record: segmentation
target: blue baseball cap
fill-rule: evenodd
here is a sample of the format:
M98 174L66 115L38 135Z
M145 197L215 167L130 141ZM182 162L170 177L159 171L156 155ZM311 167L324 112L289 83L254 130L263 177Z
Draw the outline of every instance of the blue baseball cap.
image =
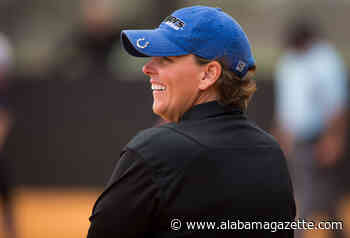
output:
M249 69L255 66L255 61L251 51L251 47L247 37L241 26L230 16L218 8L203 6L193 6L180 9L174 12L169 16L165 18L158 28L149 30L123 30L121 33L121 39L124 49L131 55L138 57L165 56L177 56L191 54L210 60L220 60L241 78L246 74Z

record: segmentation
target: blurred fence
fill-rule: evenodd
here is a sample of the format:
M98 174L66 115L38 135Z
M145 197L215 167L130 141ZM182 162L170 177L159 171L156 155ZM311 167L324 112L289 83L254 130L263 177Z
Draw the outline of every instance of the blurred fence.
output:
M152 97L149 82L143 79L132 81L106 80L79 80L75 81L45 80L30 81L26 80L15 80L10 89L10 103L15 119L14 127L7 142L5 149L15 168L16 183L20 185L93 186L102 186L110 174L122 148L139 130L153 126L156 122L157 117L152 113ZM270 75L262 75L257 77L258 90L254 97L248 110L249 117L263 128L268 130L272 125L274 102L273 80L269 80Z

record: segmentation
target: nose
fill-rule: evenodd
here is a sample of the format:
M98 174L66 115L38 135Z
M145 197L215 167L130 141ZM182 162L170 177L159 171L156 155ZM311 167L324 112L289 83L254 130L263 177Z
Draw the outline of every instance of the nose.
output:
M142 68L143 73L146 75L151 76L151 75L156 73L156 71L153 61L153 59L152 59L148 61Z

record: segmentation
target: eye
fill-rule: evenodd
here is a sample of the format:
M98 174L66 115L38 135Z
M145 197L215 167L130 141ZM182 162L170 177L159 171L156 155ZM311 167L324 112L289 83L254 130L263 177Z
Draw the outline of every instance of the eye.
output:
M174 61L170 58L166 56L164 56L162 57L164 61L171 62L172 62Z

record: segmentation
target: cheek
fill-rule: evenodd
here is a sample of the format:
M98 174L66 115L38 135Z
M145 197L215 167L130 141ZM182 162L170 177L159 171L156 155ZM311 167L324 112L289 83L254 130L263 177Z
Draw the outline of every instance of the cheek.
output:
M180 112L188 109L189 106L192 105L198 93L196 85L192 82L190 83L187 79L187 81L184 80L180 80L180 82L172 87L166 95L166 99L164 101L171 110L179 111Z
M162 104L168 104L168 106L177 106L190 103L191 100L196 97L198 91L199 79L199 72L191 68L187 68L185 64L183 67L172 70L166 71L168 72L162 76L161 80L167 85L167 90L162 94L157 95L157 99L164 102Z
M186 73L181 79L176 86L177 90L182 93L182 97L186 98L187 101L191 96L195 96L198 90L199 81L198 80L198 75L196 74L190 74Z

